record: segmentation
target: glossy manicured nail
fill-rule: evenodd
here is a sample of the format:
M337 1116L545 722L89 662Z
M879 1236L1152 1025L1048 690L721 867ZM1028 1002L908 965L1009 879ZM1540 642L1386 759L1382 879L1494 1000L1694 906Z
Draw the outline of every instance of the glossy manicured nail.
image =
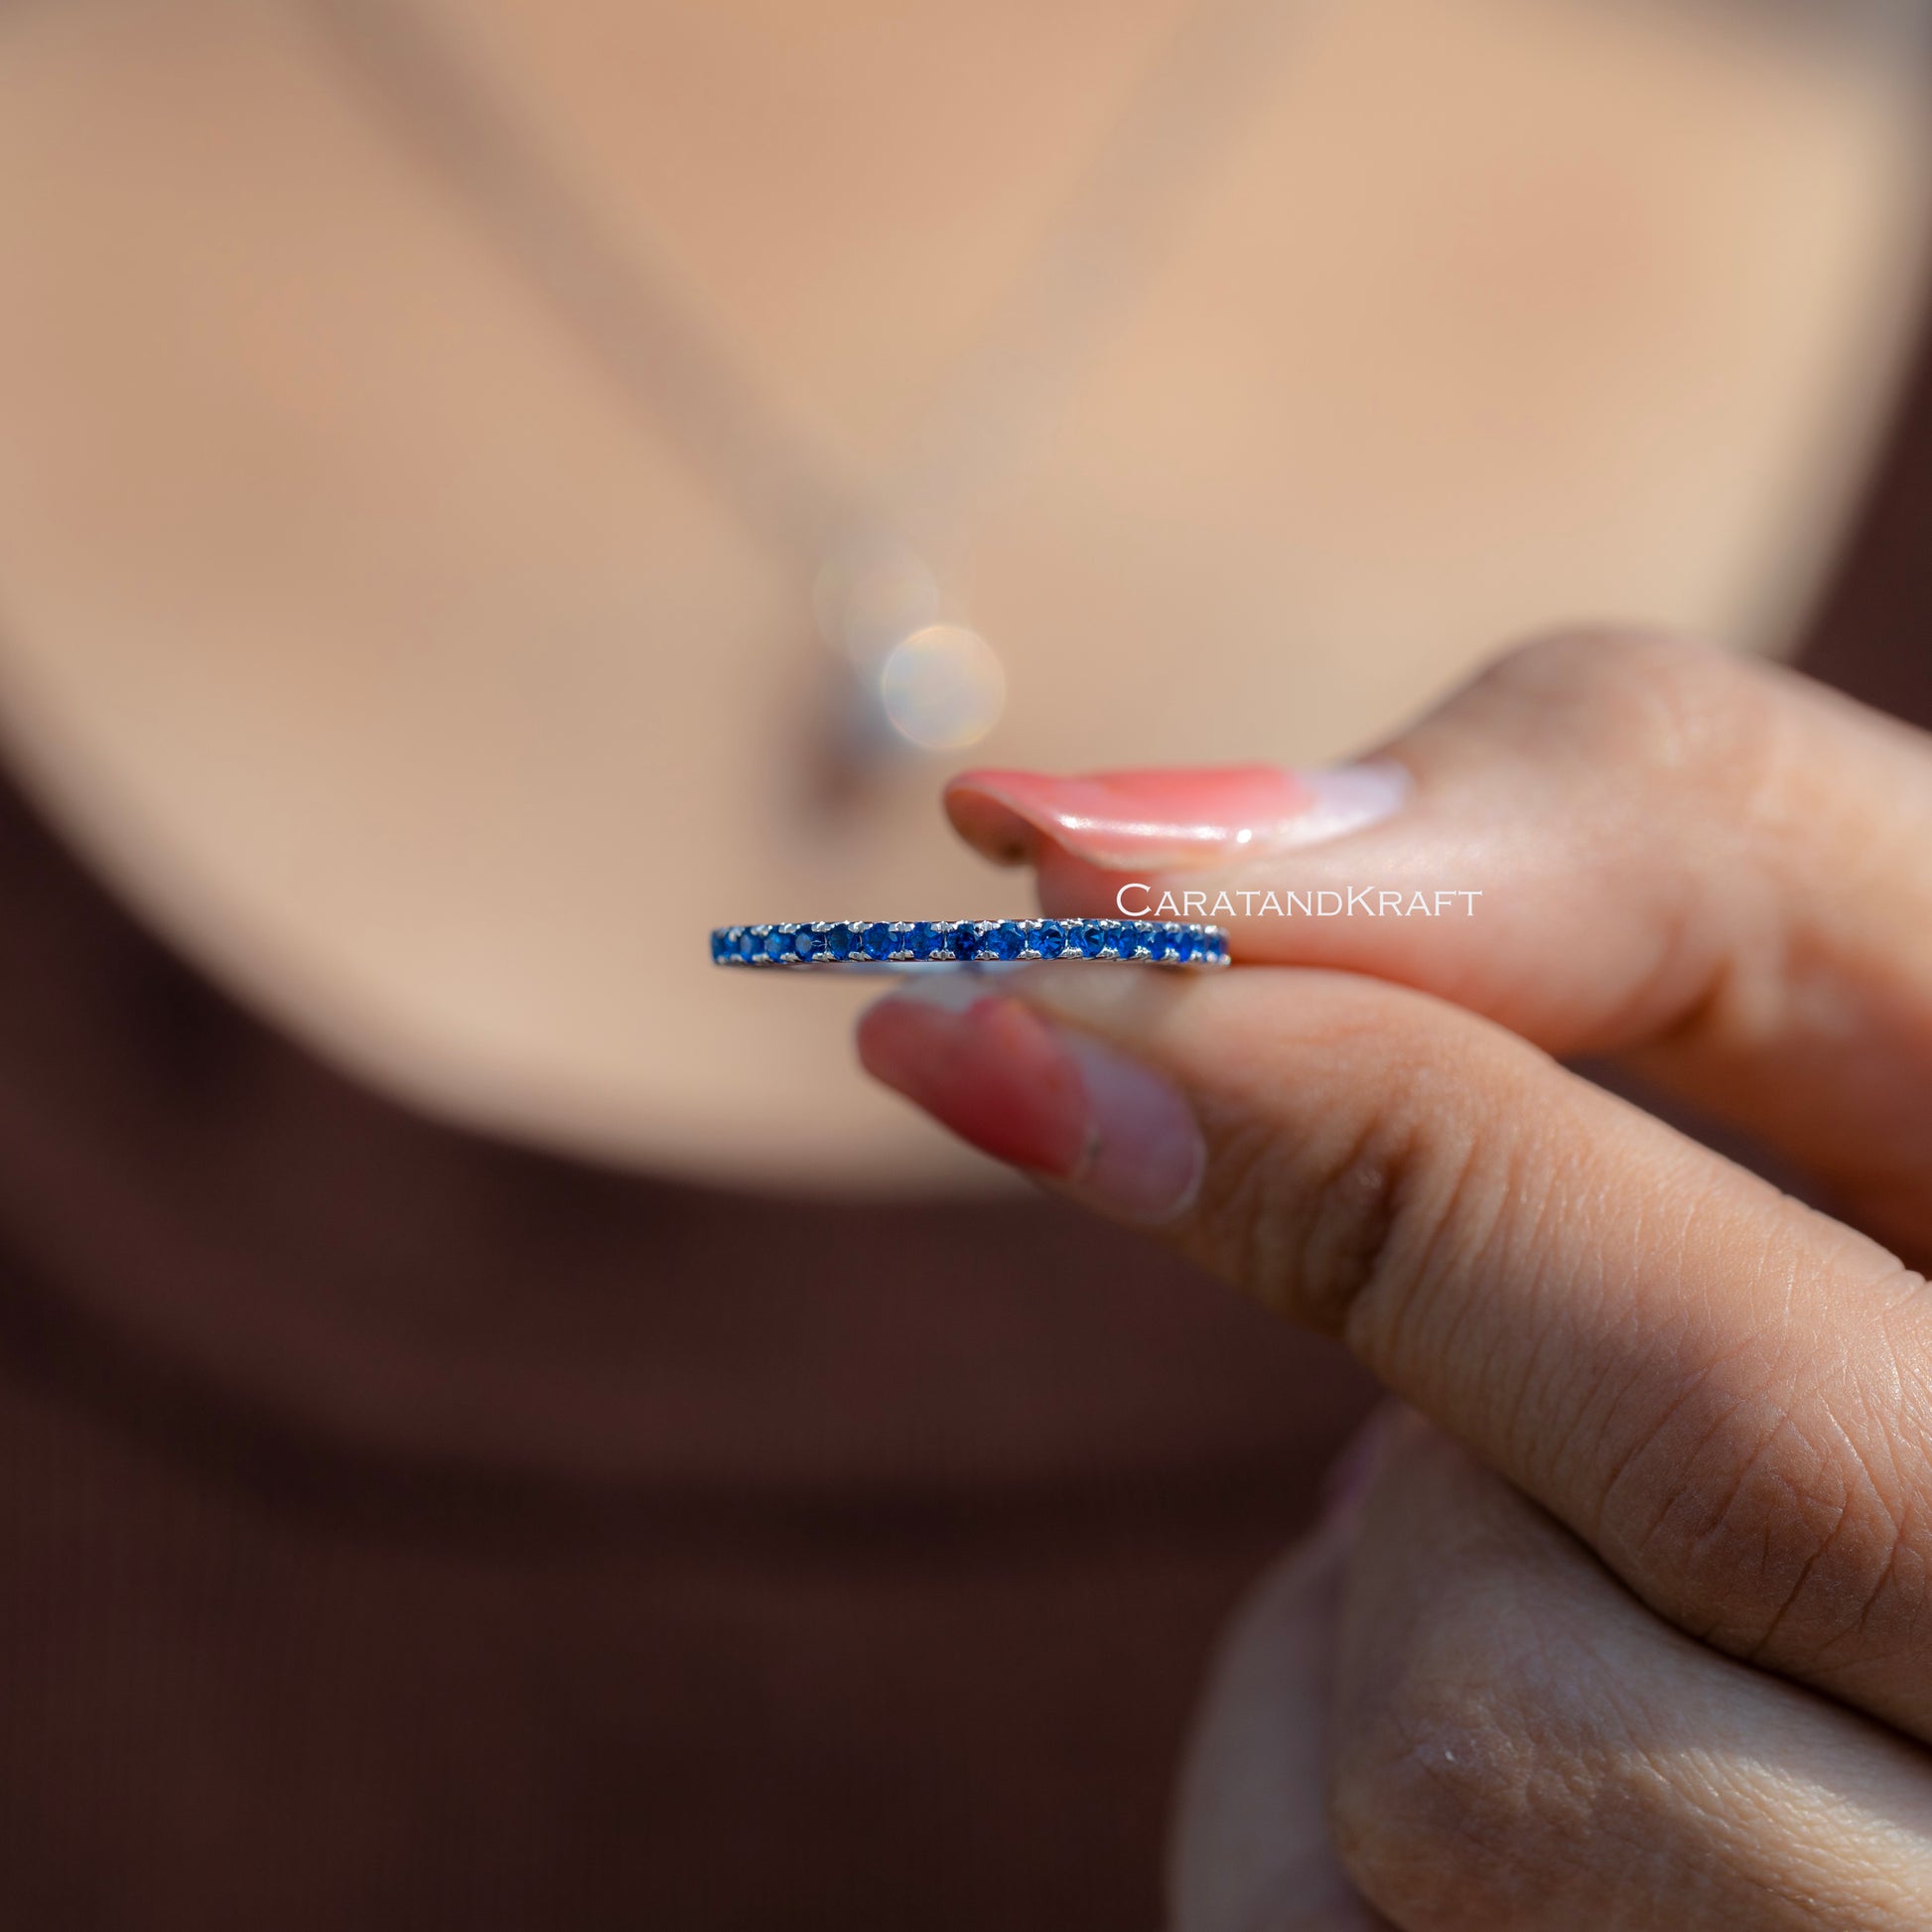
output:
M1060 1028L1019 1000L943 984L930 994L921 987L888 997L863 1016L858 1036L861 1061L874 1076L904 1095L974 1147L1056 1184L1072 1195L1104 1211L1149 1225L1171 1220L1191 1202L1199 1186L1206 1151L1192 1112L1182 1094L1149 1068L1074 1030Z
M1304 771L1265 765L1120 771L1067 778L1004 769L963 773L946 788L946 810L959 833L987 856L1009 863L1033 861L1043 839L1102 869L1178 870L1215 867L1239 855L1309 846L1365 828L1399 812L1414 788L1407 770L1390 760Z

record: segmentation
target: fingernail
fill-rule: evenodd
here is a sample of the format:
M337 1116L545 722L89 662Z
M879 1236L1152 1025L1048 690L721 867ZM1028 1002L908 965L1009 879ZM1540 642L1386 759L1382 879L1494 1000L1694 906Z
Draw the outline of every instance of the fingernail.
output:
M929 996L922 987L894 995L871 1008L858 1028L859 1056L868 1070L982 1152L1050 1181L1086 1204L1149 1226L1171 1220L1192 1202L1205 1165L1204 1145L1190 1106L1178 1090L1139 1062L1072 1029L1062 1028L1013 998L982 993L964 1001L950 985Z
M1321 1488L1321 1519L1348 1519L1359 1513L1384 1464L1403 1412L1397 1404L1384 1401L1369 1413L1326 1471Z
M1061 778L1010 770L973 770L954 779L946 791L946 807L956 829L981 852L1005 863L1033 861L1042 838L1101 868L1186 869L1212 867L1238 854L1305 847L1343 836L1391 817L1408 801L1414 785L1406 768L1388 759L1306 771L1268 765L1133 770Z

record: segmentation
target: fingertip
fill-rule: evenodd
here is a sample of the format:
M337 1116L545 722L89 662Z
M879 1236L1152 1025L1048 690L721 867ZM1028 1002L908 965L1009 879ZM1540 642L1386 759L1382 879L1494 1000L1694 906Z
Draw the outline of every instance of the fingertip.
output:
M857 1032L858 1055L867 1071L979 1151L1033 1173L1058 1178L1075 1174L1088 1151L1088 1100L1081 1069L1055 1029L1023 1002L966 986L963 998L934 999L925 989L887 997L862 1016Z
M1108 1214L1151 1227L1173 1222L1192 1205L1200 1189L1208 1157L1187 1097L1132 1054L1053 1019L1022 998L977 991L968 982L963 991L915 989L884 1000L862 1017L857 1040L865 1068L975 1148L1060 1185L1069 1196Z
M968 845L995 864L1012 867L1035 862L1044 839L1039 827L1025 808L1027 773L975 769L956 776L946 785L941 803L954 830Z

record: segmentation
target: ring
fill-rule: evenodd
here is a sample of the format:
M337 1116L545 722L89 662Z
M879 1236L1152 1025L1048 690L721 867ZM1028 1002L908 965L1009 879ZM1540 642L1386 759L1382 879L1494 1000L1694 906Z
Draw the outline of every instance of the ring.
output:
M729 926L711 932L712 962L731 967L855 967L985 963L1047 960L1142 961L1159 965L1209 968L1229 965L1225 934L1217 926L1191 923L1109 919L1073 920L1028 919L1021 920L793 922Z

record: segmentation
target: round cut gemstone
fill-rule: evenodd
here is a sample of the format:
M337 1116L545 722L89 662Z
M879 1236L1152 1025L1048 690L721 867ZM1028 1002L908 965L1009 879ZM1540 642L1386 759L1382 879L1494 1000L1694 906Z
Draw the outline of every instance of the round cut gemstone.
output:
M1223 965L1230 955L1226 935L1217 928L1185 921L1102 918L1078 921L1047 919L945 922L941 921L803 924L732 926L715 929L708 935L712 959L719 964L779 965L860 958L873 961L953 959L1010 961L1022 958L1113 958L1171 964Z
M1002 921L984 936L983 953L996 959L1009 960L1017 958L1023 949L1025 941L1021 927L1017 921Z

